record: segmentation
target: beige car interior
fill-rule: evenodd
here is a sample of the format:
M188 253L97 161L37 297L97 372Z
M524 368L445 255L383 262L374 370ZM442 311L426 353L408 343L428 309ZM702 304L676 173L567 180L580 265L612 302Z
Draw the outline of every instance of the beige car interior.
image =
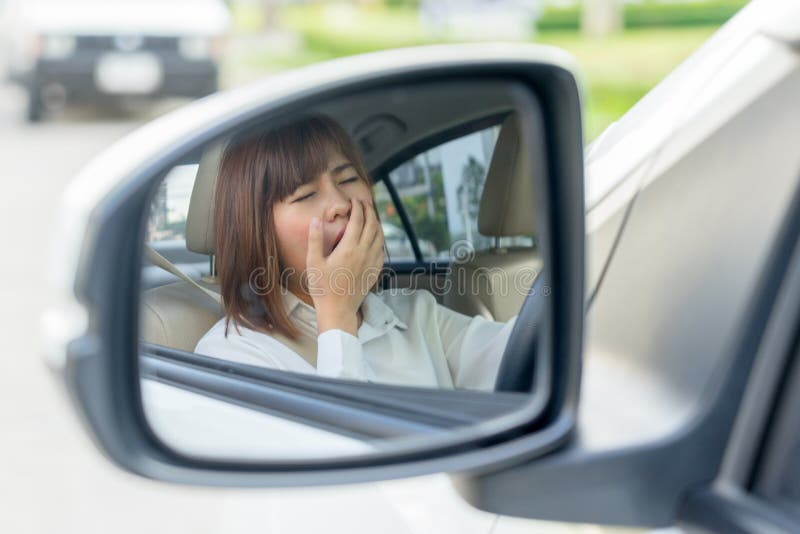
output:
M454 264L449 276L453 278L452 291L439 298L446 306L469 315L480 315L504 322L518 313L525 298L525 292L514 290L514 276L524 270L539 270L541 263L533 247L495 247L478 253L471 261ZM478 224L481 234L495 237L535 235L535 220L530 201L533 197L531 180L525 171L524 158L519 158L519 131L515 114L511 114L503 123L488 171L486 185L481 199ZM143 341L191 352L204 333L224 315L219 301L198 289L198 284L212 293L219 291L214 279L206 277L194 282L187 277L183 280L146 290L143 295L140 322ZM219 143L210 147L203 153L191 195L186 224L186 247L195 253L214 256L213 196L222 147ZM414 277L415 288L430 286L434 282L431 277ZM411 277L398 277L392 285L406 287L412 282ZM501 291L498 268L505 272L508 289ZM463 291L458 291L458 279L466 280Z
M223 316L222 305L187 281L179 281L144 291L140 320L142 337L144 341L185 351L192 352L200 338ZM213 195L222 148L221 143L212 146L205 151L200 161L190 200L186 224L186 246L191 251L207 255L214 255L213 202ZM205 278L196 282L213 291L220 290L214 279Z
M462 262L451 262L449 273L449 290L444 296L444 305L470 316L480 315L504 323L519 313L528 291L541 268L542 263L535 247L506 247L496 246L486 250L474 252L474 257ZM502 124L489 167L478 213L478 230L482 235L495 238L536 235L535 213L530 203L534 197L533 184L523 152L519 150L520 136L517 114L511 114Z

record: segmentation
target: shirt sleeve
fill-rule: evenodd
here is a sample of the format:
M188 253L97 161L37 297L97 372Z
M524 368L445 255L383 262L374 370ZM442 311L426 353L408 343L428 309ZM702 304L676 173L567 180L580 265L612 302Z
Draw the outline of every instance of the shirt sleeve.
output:
M436 303L437 324L450 371L456 388L492 391L508 339L518 316L513 317L505 323L490 320L480 316L470 317L452 310Z
M317 360L317 373L321 376L358 380L366 380L366 368L361 341L356 337L339 329L332 329L319 334L317 341L318 345Z
M215 328L198 341L194 352L205 355L240 363L268 367L287 371L314 374L327 377L360 380L366 380L366 369L361 342L358 338L339 329L328 330L317 336L317 368L315 369L299 354L278 340L266 334L252 332L244 329L239 333L233 330L225 337L223 328Z

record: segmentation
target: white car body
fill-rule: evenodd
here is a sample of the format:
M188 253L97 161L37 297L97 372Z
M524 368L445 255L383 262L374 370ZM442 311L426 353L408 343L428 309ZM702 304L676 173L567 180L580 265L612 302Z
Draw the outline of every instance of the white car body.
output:
M45 507L57 507L58 525L41 516L34 521L43 529L106 531L110 523L117 532L167 531L174 532L317 532L323 530L349 532L474 532L501 534L516 532L598 532L594 528L549 524L493 516L470 508L453 492L445 475L375 484L303 490L244 490L192 488L148 482L114 470L97 456L70 422L66 430L62 423L53 429L34 425L30 439L52 439L67 435L71 455L42 460L42 471L34 475L39 484L48 488L36 499ZM797 3L756 0L587 149L586 169L587 263L587 291L590 295L604 271L618 231L624 223L627 208L634 197L658 181L664 171L748 104L762 97L777 81L800 71L800 56L788 43L800 41L800 7ZM101 160L68 190L60 227L62 233L55 256L62 267L54 276L53 305L45 320L49 365L63 366L64 343L85 329L86 316L71 291L78 264L77 247L87 226L89 208L115 186L117 177L101 173ZM602 379L610 373L636 375L636 369L603 367L596 364L605 348L598 332L592 330L589 315L581 405L582 417L602 409L626 417L631 392L605 392ZM252 424L252 414L243 409L237 413L220 402L218 416L225 419L228 429L239 421L238 435L259 438L264 430ZM620 428L610 419L607 425L586 428L585 439L599 448L617 441ZM296 433L297 445L331 438L331 434L308 428L310 434ZM639 428L642 439L657 439L645 420ZM71 420L67 403L52 402L54 409L63 410L59 418ZM214 421L212 402L204 407L203 418ZM106 157L129 158L132 166L138 155L113 154ZM671 402L671 392L661 391L662 402ZM219 439L217 453L230 444L226 439ZM167 387L156 395L173 396ZM347 448L343 440L330 446ZM197 401L186 396L187 407ZM264 424L281 424L269 418ZM338 75L333 65L330 76Z

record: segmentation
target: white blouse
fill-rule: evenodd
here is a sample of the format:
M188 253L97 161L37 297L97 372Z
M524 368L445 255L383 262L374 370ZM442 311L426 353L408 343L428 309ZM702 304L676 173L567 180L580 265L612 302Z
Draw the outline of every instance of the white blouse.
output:
M225 318L218 321L200 340L195 349L196 353L232 361L294 372L318 374L326 377L362 380L401 385L451 389L456 388L492 390L506 343L517 317L503 323L488 320L480 316L469 317L440 305L428 290L393 289L368 294L361 306L363 318L356 337L339 329L328 330L318 335L315 310L288 291L282 291L284 305L288 315L304 334L317 338L317 365L316 369L301 356L270 335L231 323L225 337Z

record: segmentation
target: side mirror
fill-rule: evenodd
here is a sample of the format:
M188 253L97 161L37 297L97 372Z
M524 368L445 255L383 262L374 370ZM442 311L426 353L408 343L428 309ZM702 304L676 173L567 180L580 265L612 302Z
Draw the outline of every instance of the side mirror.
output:
M579 92L568 58L550 47L459 45L419 48L366 55L317 65L204 99L157 120L113 146L87 166L67 192L63 210L65 225L60 244L67 273L55 284L62 303L50 316L50 363L60 373L98 446L121 468L149 477L184 483L244 486L309 485L383 479L443 471L484 470L548 453L567 444L574 426L578 395L583 324L584 233L583 160ZM535 248L540 268L515 311L513 324L498 320L500 305L469 298L477 311L451 315L472 325L508 324L504 346L488 347L480 354L497 357L475 380L458 378L458 356L449 357L429 375L439 377L439 388L403 379L383 381L375 369L360 378L292 372L283 368L193 352L199 334L220 319L231 304L230 292L224 309L215 307L217 264L208 261L206 273L172 272L177 278L153 282L181 261L147 253L156 225L151 216L162 184L177 169L195 180L190 202L210 206L223 163L203 164L218 147L292 125L308 114L322 113L337 120L355 140L373 181L387 183L389 200L403 207L403 189L389 175L419 154L469 134L495 127L494 150L483 164L521 179L501 189L490 175L481 197L466 186L440 185L449 203L441 221L461 210L467 237L479 204L490 253L506 254L507 214L536 222ZM427 279L425 305L442 313L449 302L465 311L470 304L432 290L462 258L447 255L434 234L424 235L423 226L404 207L392 227L383 229L390 258L389 230L409 232L393 240L395 257L388 266L397 277L384 283L384 289L407 290L411 280ZM180 327L158 315L143 316L151 290L175 281L168 306L179 306ZM420 309L402 311L394 310L411 333L417 323L435 329L446 354L442 322L422 318ZM216 252L201 245L188 246L204 262ZM418 171L431 192L431 165ZM466 182L478 175L467 169L456 175ZM512 143L503 134L513 121L516 133ZM433 217L440 207L431 202L424 209ZM191 310L207 314L207 322L196 321ZM413 163L406 192L416 185ZM297 355L304 351L287 340L283 343ZM457 330L448 340L467 335Z

